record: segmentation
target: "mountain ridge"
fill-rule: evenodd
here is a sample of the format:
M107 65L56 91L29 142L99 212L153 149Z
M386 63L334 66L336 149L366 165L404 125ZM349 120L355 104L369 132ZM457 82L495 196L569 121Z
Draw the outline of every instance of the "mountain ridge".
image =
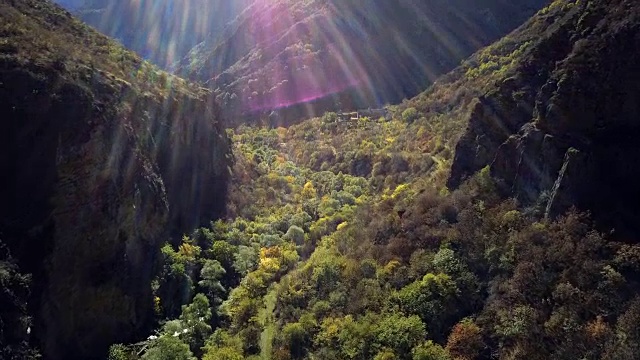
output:
M189 50L199 43L211 37L216 38L228 22L233 20L252 0L223 1L219 0L190 0L186 1L148 0L139 1L127 0L58 0L57 2L68 9L85 22L107 35L119 40L126 47L161 67L166 69L186 55Z
M393 102L415 95L441 74L450 70L473 51L513 29L546 3L542 1L523 1L508 5L503 2L460 2L446 4L435 1L424 3L406 0L396 4L372 1L362 4L351 2L314 1L299 3L283 1L271 2L259 1L254 3L238 17L221 41L201 44L179 63L176 72L190 79L208 83L227 112L233 114L247 114L260 118L259 113L285 108L290 110L272 114L271 123L287 123L286 118L304 116L304 103L318 115L325 110L350 109Z

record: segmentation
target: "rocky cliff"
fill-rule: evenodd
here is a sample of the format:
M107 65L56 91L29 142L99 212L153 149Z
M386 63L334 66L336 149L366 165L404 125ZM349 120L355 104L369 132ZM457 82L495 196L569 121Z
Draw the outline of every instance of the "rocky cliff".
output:
M470 113L468 127L458 144L449 182L450 187L457 187L462 180L488 164L493 176L501 182L504 191L515 196L524 203L547 202L546 215L552 217L574 206L591 211L596 219L629 241L640 233L640 217L637 205L640 192L635 184L639 174L640 150L636 142L640 129L640 65L638 61L640 41L640 3L629 0L599 1L564 1L556 1L503 42L512 44L501 56L512 57L508 62L515 65L492 78Z
M0 233L23 272L33 273L33 293L30 299L30 312L35 316L30 335L48 359L83 359L103 357L108 345L120 341L135 341L150 326L153 318L152 280L160 245L171 238L221 215L224 210L228 169L229 142L219 124L218 109L205 91L160 71L79 22L68 13L49 2L32 0L19 1L1 0L0 9L0 173L5 174L0 193Z

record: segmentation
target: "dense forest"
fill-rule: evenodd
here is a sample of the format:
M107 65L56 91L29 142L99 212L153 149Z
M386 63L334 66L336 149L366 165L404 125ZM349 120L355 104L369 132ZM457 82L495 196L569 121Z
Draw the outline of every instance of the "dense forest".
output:
M166 265L156 284L158 317L171 319L145 341L128 346L116 345L110 349L111 359L131 359L133 353L141 353L143 359L193 358L216 359L481 359L485 358L518 359L635 359L640 341L636 325L640 315L640 300L637 296L640 246L617 242L596 230L588 215L572 211L552 221L544 218L544 203L522 207L515 199L504 199L485 168L452 192L438 185L444 159L436 157L413 169L396 153L393 160L375 162L376 176L360 176L326 170L343 164L329 157L323 159L312 138L330 138L331 115L288 129L241 128L233 135L235 159L230 221L218 221L183 238L181 246L163 248ZM368 146L372 153L393 153L394 135L416 128L400 118L387 122L369 120L350 128L349 144L365 136L358 147ZM288 149L295 142L310 145ZM179 299L193 299L180 308Z
M535 60L542 77L545 48L552 40L561 43L566 36L577 44L576 33L596 45L604 33L614 37L633 34L639 23L614 24L597 20L637 16L637 6L619 2L636 10L629 15L608 9L604 3L556 1L515 33L480 52L419 97L389 108L392 120L363 118L343 123L333 112L288 128L241 127L230 132L234 145L234 163L227 217L184 237L181 246L165 249L166 266L156 285L159 317L170 319L146 341L128 346L116 345L111 348L112 359L128 358L135 351L147 359L177 358L232 359L635 359L640 348L639 246L594 218L583 207L552 211L554 197L568 196L552 186L531 199L506 186L496 163L487 163L467 176L451 174L470 161L455 155L465 150L466 140L483 102L497 101L508 110L509 100L501 98L504 86L533 85L521 80ZM584 54L578 46L567 49L565 64ZM526 101L531 89L512 91ZM592 151L577 145L568 154ZM193 299L180 309L175 299ZM605 64L598 69L611 77ZM637 43L637 34L625 39ZM563 74L565 66L551 70Z
M0 157L1 170L15 172L17 180L0 194L11 201L0 207L0 358L106 358L110 360L370 359L453 360L490 359L637 359L640 352L640 255L636 180L639 152L633 137L640 132L640 65L635 61L640 43L640 5L634 0L555 0L512 33L477 52L416 97L386 107L388 117L346 120L334 111L284 127L247 124L222 130L221 111L212 100L218 95L159 70L89 29L52 4L29 0L17 5L0 0L0 51L0 82L18 90L0 87L0 111L13 114L8 136L42 140L41 146L5 140L2 154L24 153L16 163L8 154ZM70 51L68 57L49 59L56 49L49 42L90 44L93 52ZM27 109L35 101L51 108L56 117ZM34 211L51 197L55 200L47 210ZM29 193L38 181L47 185L44 191ZM50 98L31 92L34 83ZM36 32L49 35L41 43L33 36ZM61 41L55 31L70 34ZM23 78L31 86L17 87Z

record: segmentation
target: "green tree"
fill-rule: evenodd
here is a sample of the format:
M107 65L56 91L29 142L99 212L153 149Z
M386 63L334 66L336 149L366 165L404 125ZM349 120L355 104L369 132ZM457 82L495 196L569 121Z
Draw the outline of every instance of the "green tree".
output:
M291 241L297 245L303 245L305 241L305 233L303 229L298 226L294 225L293 225L291 226L290 226L287 232L284 236L285 240Z
M284 344L288 349L290 353L292 359L301 359L305 356L306 352L306 348L309 344L309 336L300 322L286 324L282 329L282 335Z
M243 348L242 340L237 336L232 336L227 330L221 329L217 329L209 339L205 348L205 354L203 357L204 360L239 360L244 359L242 348Z
M227 271L232 268L235 260L234 255L236 252L236 247L223 240L219 240L214 242L209 251L211 258L218 261Z
M354 359L365 359L372 358L377 352L375 348L375 319L372 317L364 318L357 321L350 314L342 318L327 318L321 323L320 331L315 340L317 346L325 347L339 352L342 354L341 358Z
M133 354L125 345L121 344L115 344L110 346L107 359L110 360L133 360L139 358Z
M181 340L178 336L168 335L164 335L156 339L145 353L141 357L142 360L196 360L188 345Z
M233 266L237 272L244 276L248 273L255 268L259 258L259 254L254 248L247 246L242 245L238 247L238 252L235 254Z
M426 336L426 330L424 325L418 316L413 315L407 317L400 314L392 314L385 317L378 322L376 339L379 345L383 348L387 348L395 350L394 352L402 358L408 357L412 351L410 350L425 340Z
M401 310L408 314L413 314L417 315L425 322L435 338L442 337L444 335L437 335L445 331L450 319L455 318L457 311L455 306L458 290L455 283L448 275L442 274L427 274L420 280L408 285L395 293L391 301L399 305Z
M244 358L242 352L232 347L212 347L207 351L203 357L203 360L243 360Z
M416 347L412 351L412 360L450 360L452 359L446 350L436 343L430 340Z
M200 273L201 280L197 284L205 289L208 297L211 301L213 306L218 306L222 301L222 296L226 291L221 282L225 275L226 271L219 261L215 260L210 260L206 259Z
M374 360L394 360L398 359L398 358L394 352L392 350L388 349L385 349L381 351L374 357Z
M336 122L338 119L338 115L334 112L326 112L322 117L322 121L324 124L328 124Z
M183 332L187 331L184 337L192 352L198 356L202 355L201 349L204 345L205 341L212 333L212 329L208 322L211 320L212 314L208 298L202 294L197 294L190 305L183 306L180 318L183 328Z
M341 276L341 269L339 264L333 259L327 259L326 261L313 268L312 275L312 280L316 287L317 294L323 298L328 295L334 290L336 289L340 282Z
M413 107L409 107L402 112L402 118L405 122L410 123L411 123L418 119L419 115L418 111L414 108Z
M157 295L161 299L161 303L164 314L167 318L174 318L179 315L181 306L189 300L193 290L193 283L190 275L195 270L196 262L196 257L199 253L199 247L193 245L189 242L185 240L176 252L170 244L166 244L161 248L163 268L159 277Z

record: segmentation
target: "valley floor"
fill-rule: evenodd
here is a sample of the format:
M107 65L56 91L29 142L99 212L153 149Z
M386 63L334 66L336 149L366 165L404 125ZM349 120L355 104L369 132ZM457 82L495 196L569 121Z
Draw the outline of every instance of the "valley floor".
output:
M486 168L453 192L444 187L442 173L448 161L444 147L421 155L432 160L420 168L403 158L403 150L393 143L411 128L425 130L420 122L409 124L399 115L390 121L367 120L348 131L340 131L329 114L286 129L242 127L232 132L235 159L228 220L216 222L185 237L178 248L165 247L166 270L157 282L158 316L170 318L149 342L142 359L192 358L219 359L433 359L545 358L631 359L640 341L633 324L640 319L640 300L632 295L638 290L636 262L640 247L608 242L594 231L588 217L572 212L554 222L544 221L542 207L520 208L515 201L501 199ZM193 303L180 309L179 299L189 299L198 292ZM111 353L122 351L123 357L128 347L114 346Z

